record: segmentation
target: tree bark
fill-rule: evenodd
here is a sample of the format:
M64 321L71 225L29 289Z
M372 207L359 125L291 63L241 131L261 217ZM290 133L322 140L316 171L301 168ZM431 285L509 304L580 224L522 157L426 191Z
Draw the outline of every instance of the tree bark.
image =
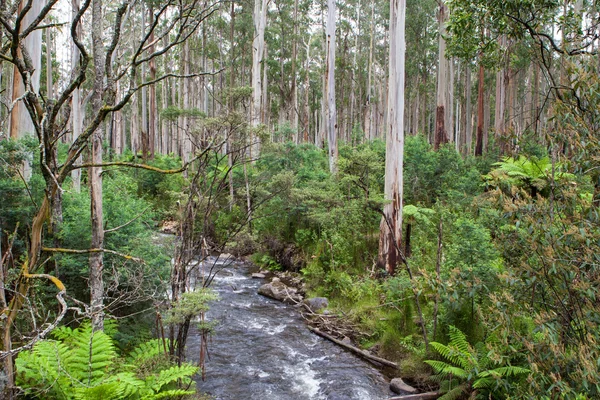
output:
M327 118L325 124L327 133L329 165L331 174L337 174L337 169L338 148L337 145L337 118L336 105L335 82L335 67L336 37L335 33L336 25L336 7L335 0L328 0L328 15L326 29L327 52L326 65L326 87L327 109Z
M371 9L371 26L370 41L369 58L368 69L367 88L366 92L367 96L366 111L365 119L364 130L366 136L369 141L374 139L373 131L372 127L373 109L373 101L372 78L373 59L374 47L375 23L374 18L374 14L375 2L376 1L372 0Z
M148 89L145 85L141 90L141 136L142 158L145 162L148 158L149 154L149 135L148 112ZM141 37L145 36L146 24L145 4L141 1L140 5L141 11ZM142 81L146 80L147 68L146 62L141 64L141 79Z
M156 85L149 85L149 92L148 135L149 155L152 160L155 155L155 151L157 150L157 146L160 142L157 137L158 128L157 107L157 100ZM156 78L156 60L152 59L149 63L150 76L149 78L151 82ZM151 24L154 13L153 7L151 5L148 10L148 14L150 18L150 22ZM155 42L154 30L153 30L149 38L150 44ZM149 53L153 53L156 49L153 43L149 48Z
M104 74L104 46L102 41L103 29L103 9L102 0L92 0L92 38L94 69L94 75L92 101L92 107L95 115L99 112L103 102L102 98ZM104 313L103 308L104 287L103 280L103 252L90 253L89 262L89 279L92 326L94 330L103 330ZM89 172L90 178L90 187L92 230L91 248L103 249L104 241L103 210L102 203L102 167L91 167ZM102 144L102 130L99 126L92 135L92 154L91 158L92 164L101 164L103 151Z
M466 154L471 156L472 144L472 110L471 87L471 66L468 61L466 65L465 76L465 134Z
M252 128L256 128L260 125L261 117L262 85L261 78L261 66L263 59L264 49L265 43L264 36L266 25L268 0L254 0L254 9L253 20L255 32L253 43L252 74L252 80L251 84L252 90L251 115L250 119ZM251 134L250 141L250 158L256 158L260 151L260 139Z
M446 49L446 42L444 37L446 30L445 26L447 17L447 7L442 0L439 2L438 21L439 27L438 50L438 71L437 94L436 119L434 142L434 148L439 150L439 146L448 142L448 138L446 122L446 113L451 112L448 108L447 98L448 78L448 61L445 55Z
M72 115L72 130L73 134L72 141L75 142L81 133L83 123L81 102L80 93L80 89L76 88L73 92L72 97L71 111ZM72 53L71 57L72 71L72 76L75 76L78 70L80 61L80 53L75 43L72 43ZM80 192L81 170L79 169L74 169L71 174L73 185L73 189L78 193ZM72 0L72 19L79 11L79 0ZM80 26L78 26L76 32L77 36L80 37L81 31ZM80 157L78 161L82 159Z
M484 67L482 62L480 61L479 71L478 76L478 99L477 108L478 112L477 117L477 132L476 139L475 156L482 156L483 152L483 145L484 113Z
M382 220L380 226L379 257L379 266L386 269L389 274L394 274L400 258L398 252L401 247L402 223L404 132L404 91L405 69L405 16L406 4L405 0L391 0L390 5L390 22L388 108L388 115L386 149L385 186L384 191L385 199L391 201L384 206Z
M38 94L40 87L41 64L42 50L42 29L37 29L27 35L22 42L25 50L28 54L30 58L33 71L28 77L27 90L32 90ZM36 133L31 117L24 103L24 99L17 102L12 110L10 120L10 137L14 139L22 138L28 135L32 135ZM28 27L40 13L43 6L43 0L32 0L29 10L21 22L20 29L22 30ZM21 97L25 92L25 86L27 82L23 82L23 77L17 68L14 68L12 87L12 102ZM30 161L26 160L23 166L23 175L27 181L31 176L31 168ZM18 8L19 14L27 3L27 0L22 0ZM21 50L18 50L18 54L21 55Z

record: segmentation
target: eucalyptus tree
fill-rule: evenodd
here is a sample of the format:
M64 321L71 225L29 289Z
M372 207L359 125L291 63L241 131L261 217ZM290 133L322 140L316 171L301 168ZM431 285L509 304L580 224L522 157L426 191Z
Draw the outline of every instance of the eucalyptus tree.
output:
M400 250L401 246L402 221L403 183L404 131L405 59L406 44L405 39L405 26L406 4L405 0L392 0L390 4L389 84L388 89L388 118L386 144L386 159L384 196L388 203L384 206L383 215L380 226L379 260L380 266L385 268L390 274L394 274L397 265L401 260Z
M202 8L198 0L184 2L166 1L157 9L149 22L149 26L132 52L124 52L123 47L127 46L122 29L127 12L135 2L127 0L118 4L103 4L96 0L84 0L79 9L68 22L68 31L80 54L80 62L74 66L74 72L65 78L65 85L50 98L44 98L32 80L36 69L25 41L29 35L39 32L42 22L57 6L57 0L50 0L26 23L26 15L33 12L29 1L21 8L4 6L0 18L3 34L1 57L3 61L12 64L24 83L25 92L17 101L27 109L39 145L37 150L45 185L45 193L31 222L28 251L19 270L14 272L15 279L6 283L2 290L7 303L3 308L4 317L0 323L1 344L0 356L4 361L4 371L9 380L3 398L11 398L13 394L13 357L20 351L29 347L52 331L66 314L68 306L65 297L66 288L57 277L40 272L45 260L57 252L85 254L115 252L105 248L76 249L44 248L45 227L48 221L54 196L74 169L91 168L98 174L98 169L108 165L130 165L136 167L141 165L121 162L99 163L99 158L93 158L91 163L77 165L77 160L93 138L96 151L101 154L99 130L109 114L122 109L141 88L155 84L169 76L185 78L171 73L158 76L152 80L137 80L140 66L160 57L168 56L195 32L200 24L215 10L214 4ZM92 95L92 106L79 135L70 146L64 159L58 160L55 147L68 128L69 103L76 89L81 88L88 76L93 76ZM44 281L50 281L56 288L59 307L53 320L42 325L35 321L35 314L25 310L30 292ZM85 18L97 22L103 10L105 24L94 27L92 41L79 37L76 32ZM20 328L34 333L28 338L18 338L20 346L13 349L13 331L18 322ZM149 53L149 39L153 31L157 37L168 40ZM98 309L102 303L102 294L94 292L93 308ZM123 56L113 63L112 55L117 52ZM124 89L117 94L117 82ZM93 273L101 273L101 268Z
M446 54L446 23L448 15L448 8L443 0L439 0L438 21L439 30L438 37L439 44L438 51L438 64L437 93L436 116L435 134L434 143L436 149L439 149L440 145L448 142L448 132L449 126L446 126L447 114L452 112L447 101L448 80L453 78L449 73L449 63Z
M262 97L266 95L262 93L261 71L261 67L264 55L265 47L265 32L267 19L267 15L269 0L254 0L254 7L253 20L255 32L252 47L252 85L251 124L253 128L257 128L260 124ZM251 147L251 157L257 157L259 150L259 139L253 137Z
M336 0L328 0L327 4L328 15L327 13L326 36L326 66L325 73L326 103L327 117L325 123L327 135L330 172L334 174L337 172L337 160L338 156L337 133L338 129L337 122L335 82L336 54Z

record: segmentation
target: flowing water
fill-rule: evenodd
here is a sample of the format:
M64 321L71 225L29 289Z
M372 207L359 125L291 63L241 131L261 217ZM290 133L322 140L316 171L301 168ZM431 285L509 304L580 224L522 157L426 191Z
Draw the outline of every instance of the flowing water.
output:
M265 280L251 278L248 267L241 263L233 263L225 267L216 277L211 287L219 294L220 300L212 304L206 319L218 322L209 345L209 358L206 362L206 381L198 381L198 389L220 400L295 400L313 399L336 400L352 400L386 399L392 395L384 377L377 369L336 345L309 332L295 307L257 295L257 289ZM193 328L187 342L188 360L198 362L200 337Z

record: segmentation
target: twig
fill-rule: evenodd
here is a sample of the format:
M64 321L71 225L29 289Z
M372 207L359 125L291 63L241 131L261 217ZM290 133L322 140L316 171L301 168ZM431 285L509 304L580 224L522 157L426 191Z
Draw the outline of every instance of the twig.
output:
M79 250L81 249L56 248L42 247L42 251L49 252L58 253L79 254L102 253L106 253L116 255L125 259L145 264L144 260L140 258L135 257L122 253L112 250L95 248Z

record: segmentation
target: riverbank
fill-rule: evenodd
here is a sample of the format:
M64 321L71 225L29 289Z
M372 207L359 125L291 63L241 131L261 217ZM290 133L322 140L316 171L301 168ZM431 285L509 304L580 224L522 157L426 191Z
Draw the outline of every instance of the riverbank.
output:
M406 361L406 358L396 361L384 358L379 352L380 346L376 345L368 349L361 348L360 340L370 335L360 325L354 321L342 310L329 308L329 299L322 297L313 297L307 296L307 288L301 274L285 271L287 272L261 270L254 265L252 277L264 282L258 290L259 294L279 301L294 305L304 320L309 330L315 334L328 340L372 364L384 374L390 382L395 381L391 386L396 394L415 394L419 392L431 392L436 386L427 380L428 374L420 374L416 376L402 376L402 361Z

